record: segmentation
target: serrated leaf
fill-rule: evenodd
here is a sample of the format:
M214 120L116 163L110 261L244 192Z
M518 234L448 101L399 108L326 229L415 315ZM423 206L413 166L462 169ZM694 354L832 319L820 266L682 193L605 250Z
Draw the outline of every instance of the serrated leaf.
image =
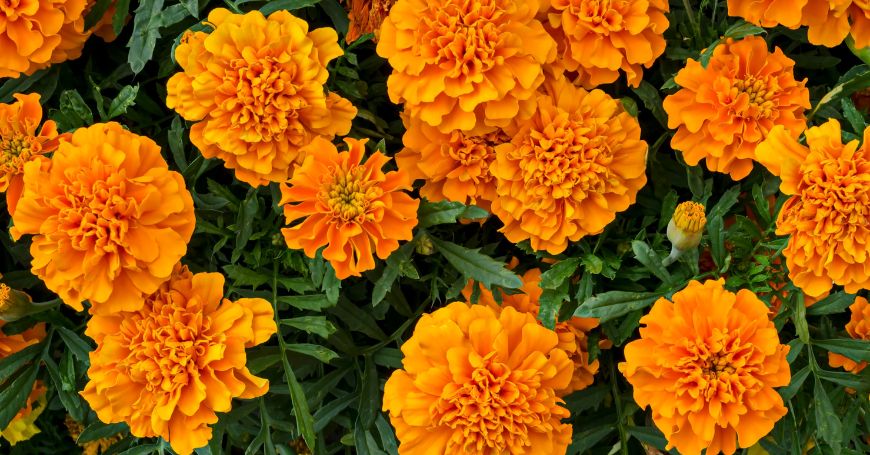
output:
M292 11L315 5L321 1L319 0L271 0L264 6L260 10L261 13L267 16L275 11L286 10Z
M124 86L117 97L111 101L106 120L110 120L121 115L126 113L128 108L134 105L139 88L138 84L134 86Z
M415 243L413 242L408 242L392 253L386 260L386 264L381 275L375 283L372 293L371 305L376 308L383 300L389 290L397 278L401 269L401 264L410 259Z
M324 309L334 306L334 304L330 302L325 294L315 294L311 295L287 296L278 296L278 303L291 306L302 310L321 311Z
M817 434L830 445L837 453L842 443L842 426L838 416L820 380L816 379L814 386L814 408L816 420L816 425L818 429Z
M248 286L256 288L263 285L271 280L271 276L250 269L239 265L230 264L223 267L223 269L227 277L233 280L233 286Z
M658 278L664 283L669 284L672 282L672 278L670 274L662 264L662 260L659 256L645 241L635 240L631 242L633 252L637 260L646 267L646 269Z
M128 425L123 422L110 424L106 424L98 421L85 428L79 436L76 442L80 444L110 437L123 432L125 433L129 431Z
M830 339L828 340L814 340L812 344L832 352L835 352L858 362L870 362L870 341L858 339Z
M286 350L312 357L324 363L329 363L334 359L338 357L338 354L331 350L321 345L305 343L292 343L284 345Z
M543 289L557 289L569 278L575 273L580 263L580 258L568 258L557 263L541 274L539 286Z
M431 226L443 224L456 223L458 218L466 212L467 206L458 202L443 200L444 201L433 202L423 201L418 210L418 228L426 228Z
M152 58L157 39L161 37L158 29L162 26L162 11L165 0L141 0L134 14L132 35L127 45L129 49L128 62L134 74L138 74Z
M639 309L645 308L653 304L663 294L655 293L646 293L619 291L611 291L599 294L593 296L581 304L573 314L577 317L590 317L599 318L601 323L614 319Z
M848 307L854 303L855 299L854 295L841 292L836 292L817 302L806 309L806 315L819 315L836 314L844 312Z
M323 338L327 338L336 331L335 325L324 317L322 316L304 316L294 318L284 319L280 320L281 324L301 330L311 334L315 334Z
M641 100L646 108L653 116L663 128L667 128L667 114L664 110L661 97L658 90L653 85L646 81L642 81L640 85L632 90Z
M503 263L498 262L488 256L479 253L479 249L469 249L451 242L431 237L433 244L436 248L456 270L461 272L467 279L471 279L481 283L491 290L496 285L504 288L515 289L522 286L522 282L519 277L505 268Z

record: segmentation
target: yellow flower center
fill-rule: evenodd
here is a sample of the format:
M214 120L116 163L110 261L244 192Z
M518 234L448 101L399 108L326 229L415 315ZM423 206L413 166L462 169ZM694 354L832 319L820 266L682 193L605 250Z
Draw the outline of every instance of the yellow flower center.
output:
M684 232L691 233L697 233L702 231L706 224L705 207L701 204L689 201L678 205L672 217L677 228Z
M20 134L15 134L8 137L0 137L0 172L4 173L21 171L21 166L41 151L41 146L33 137Z
M332 217L347 221L357 221L361 222L369 207L369 201L375 197L368 193L378 190L370 183L365 181L365 168L357 166L345 172L338 171L333 178L327 181L321 198L332 213Z
M56 201L61 207L58 214L59 230L68 235L74 248L84 251L115 253L124 248L126 234L129 228L129 219L135 217L139 210L138 203L126 195L128 183L125 170L117 170L107 167L92 173L83 172L64 186L65 200Z
M506 57L498 55L502 33L500 24L507 12L507 7L502 0L481 0L472 2L451 1L446 5L442 5L437 2L430 3L432 10L421 17L420 37L415 42L420 43L422 56L432 59L432 63L440 66L447 71L450 77L460 77L473 78L489 70Z
M753 118L769 118L773 113L776 106L773 100L779 90L776 80L772 78L757 78L752 75L747 75L742 79L736 79L733 83L730 94L732 99L735 104L735 109L740 116ZM748 101L744 104L743 99Z

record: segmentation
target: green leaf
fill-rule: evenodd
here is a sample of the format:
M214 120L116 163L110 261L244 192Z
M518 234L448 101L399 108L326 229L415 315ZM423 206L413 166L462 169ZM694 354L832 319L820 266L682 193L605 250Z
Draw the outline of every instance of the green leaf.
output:
M824 315L841 313L845 311L849 306L853 304L855 300L855 296L851 294L847 294L843 292L836 292L817 302L805 310L807 315Z
M375 363L370 356L365 356L364 371L361 380L361 386L357 403L358 415L358 419L357 424L367 430L371 428L380 407L380 395L379 380Z
M80 444L110 437L120 433L125 433L129 431L128 425L124 422L108 424L97 421L90 425L83 430L76 442Z
M816 376L821 379L838 384L842 386L857 390L862 393L866 393L870 388L870 370L863 370L858 374L847 372L820 370L822 369L816 371Z
M538 320L547 328L553 330L557 321L557 316L562 305L569 298L568 293L569 283L565 280L558 289L544 289L539 299L540 307L539 306Z
M382 413L378 413L375 423L376 427L381 438L381 444L385 451L390 455L398 455L398 444L393 429L384 417Z
M3 405L0 408L0 428L6 428L19 411L24 406L36 380L38 369L38 365L34 364L26 368L18 374L12 382L4 385L0 392L0 401Z
M92 7L85 17L84 30L89 30L93 28L96 23L100 21L105 14L111 4L111 0L97 0Z
M649 110L654 117L663 128L667 128L667 114L664 110L662 100L658 90L651 84L644 80L638 87L631 90L640 98L647 110Z
M305 316L293 318L285 319L280 320L281 324L301 330L311 334L315 334L325 339L335 332L336 328L334 324L322 316Z
M34 361L42 351L44 347L42 343L38 343L27 347L0 360L0 384L5 383L11 376L25 365Z
M420 204L418 211L418 228L425 228L436 225L443 224L456 223L458 217L464 214L467 208L464 204L447 200L435 202L429 202L425 200Z
M842 426L838 416L821 382L816 378L814 386L814 406L817 430L817 434L830 445L837 453L842 443Z
M616 291L610 291L595 295L581 304L574 313L575 317L592 317L599 318L601 323L614 319L639 309L645 308L651 305L664 294L658 293L647 293Z
M118 0L115 4L115 12L112 18L113 31L115 35L119 35L121 31L126 23L129 11L130 0Z
M293 344L286 344L284 349L308 356L312 357L324 363L329 363L334 359L338 357L338 354L331 350L321 345L305 343L297 343Z
M233 286L249 286L255 289L261 286L271 280L271 277L263 273L257 272L242 266L230 264L223 267L224 271L229 278L233 280Z
M93 349L88 342L87 342L76 333L64 327L56 327L56 330L63 340L67 347L77 358L83 362L89 362L89 354Z
M133 31L130 40L127 45L129 49L128 62L134 74L138 74L152 58L157 39L161 36L158 29L162 26L162 12L164 0L141 0L135 12L133 22ZM114 27L118 28L117 21ZM130 0L120 0L128 2Z
M76 123L73 125L65 125L67 130L71 130L86 125L91 125L94 121L93 114L91 110L87 105L80 94L75 90L65 90L60 97L60 106L61 112L75 117Z
M669 443L659 429L652 427L638 427L628 427L628 433L640 441L662 450Z
M386 260L386 264L381 275L375 283L372 293L371 305L376 308L383 300L395 281L398 277L403 262L410 260L415 244L413 241L404 244L391 254Z
M832 352L838 353L858 362L870 362L870 341L857 339L830 339L828 340L814 340L812 344Z
M803 295L801 294L799 299L792 307L792 321L794 324L799 340L805 344L810 344L810 339L806 317L806 309L803 303Z
M841 107L845 118L849 123L853 131L857 134L863 134L866 124L864 117L856 108L850 97L841 99Z
M267 16L275 11L284 10L292 11L315 5L321 1L319 0L271 0L259 10L262 14Z
M580 263L580 258L568 258L557 263L541 274L539 286L543 289L557 289L569 278L575 273Z
M325 294L312 294L314 295L282 296L278 297L278 303L291 306L302 310L321 311L324 309L334 306L334 304L330 302Z
M134 86L124 86L117 97L111 101L107 115L107 120L110 120L121 115L126 113L128 108L134 105L139 88L138 84Z
M785 387L778 389L778 391L784 401L788 401L795 396L811 372L810 366L806 366L795 373L792 374L790 383Z
M460 271L466 279L472 279L481 283L491 290L495 286L512 289L522 287L522 281L516 275L505 268L504 264L478 252L479 249L469 249L451 242L431 237L433 244L436 248L456 270Z
M673 280L670 274L662 264L662 260L659 256L646 242L639 240L633 240L631 244L636 259L642 264L652 273L664 283L670 284Z
M286 356L282 355L282 362L294 412L299 430L307 446L314 451L316 442L316 438L314 428L314 420L312 416L303 390L296 377L294 372L289 363Z
M852 94L857 91L870 87L870 66L865 64L856 66L852 68L843 75L835 86L827 93L823 96L813 109L808 119L812 118L818 112L819 108L833 101Z
M617 429L612 422L608 422L575 432L572 438L572 442L566 453L569 454L580 454L585 453L605 437Z

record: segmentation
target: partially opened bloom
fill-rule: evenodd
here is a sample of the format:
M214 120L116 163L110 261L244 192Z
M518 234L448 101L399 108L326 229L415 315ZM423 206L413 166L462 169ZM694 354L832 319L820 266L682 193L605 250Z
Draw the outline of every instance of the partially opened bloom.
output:
M566 249L569 241L576 241L585 236L599 233L621 212L635 202L637 193L645 184L647 145L640 137L638 121L624 110L621 103L600 90L587 91L561 79L547 84L547 91L538 95L536 112L529 120L518 122L516 129L508 132L512 142L496 146L496 162L489 168L496 179L497 196L492 205L492 211L505 224L501 230L510 241L516 243L529 239L533 249L558 254Z
M830 47L834 47L842 43L845 38L851 34L857 48L867 47L870 43L870 3L866 0L728 0L728 15L741 17L754 24L766 27L781 25L791 29L796 29L802 26L808 26L807 34L810 43Z
M650 406L653 421L668 441L667 449L676 448L682 455L699 455L705 447L708 454L733 454L738 446L742 448L750 447L772 430L776 422L787 413L781 397L773 388L789 385L790 371L786 357L789 347L780 343L775 325L767 317L768 308L753 292L743 289L735 294L724 289L724 279L690 283L686 288L674 294L671 300L660 298L641 320L640 339L631 342L625 346L625 362L619 364L619 368L634 389L634 399L642 407Z
M544 81L543 65L556 59L555 43L535 17L540 3L521 0L398 0L382 25L376 53L388 60L393 69L388 81L389 98L395 103L403 103L407 113L449 134L452 130L471 130L478 126L504 126L517 116L528 116L533 108L537 89Z
M58 134L56 122L49 120L42 122L43 111L40 102L40 94L15 94L16 103L8 104L0 104L0 192L6 192L7 210L13 215L23 189L23 180L24 164L56 149L62 136Z
M399 453L403 455L446 454L492 455L505 454L535 454L564 455L571 440L572 426L561 422L570 415L555 392L569 385L573 368L567 354L558 347L559 339L556 333L538 324L534 316L509 307L499 310L484 306L456 302L420 318L411 337L402 345L403 369L394 371L386 383L382 408L388 412L400 443Z
M0 428L0 436L13 445L30 438L40 432L39 428L35 426L35 421L46 407L47 403L45 396L46 388L41 382L37 381L31 391L23 408L19 410L6 428ZM7 335L2 328L6 323L0 319L0 361L28 347L40 343L45 336L45 323L40 323L29 329L14 335Z
M277 331L272 305L264 299L247 298L231 301L223 297L224 277L218 273L192 273L184 266L176 265L171 277L149 296L140 310L93 316L88 322L85 333L97 343L97 348L90 353L89 381L81 394L104 423L127 422L134 437L161 437L169 442L176 454L187 455L208 443L212 433L209 425L218 422L217 413L230 412L233 398L255 398L268 392L268 380L253 376L246 366L247 359L245 349L266 342Z
M307 256L314 257L320 247L326 246L321 255L333 266L339 280L375 268L373 253L383 260L398 247L398 240L411 240L413 227L417 224L417 211L419 200L414 199L403 190L410 190L410 182L405 171L382 172L382 168L390 159L378 151L363 162L366 140L344 139L349 151L339 152L333 144L318 138L303 149L306 157L287 184L281 187L282 197L279 204L284 206L284 214L288 224L302 218L301 222L281 230L289 249L303 249Z
M187 120L195 122L190 131L190 140L206 158L221 158L227 167L234 170L236 178L253 186L285 181L302 158L300 149L317 137L331 138L348 133L357 111L347 100L325 89L328 62L343 54L335 29L323 28L309 31L308 23L283 10L272 13L267 19L258 10L236 15L223 8L211 10L206 23L214 28L209 32L187 32L174 52L182 71L172 76L167 83L167 105Z
M850 320L845 327L847 332L853 339L866 340L870 340L870 303L863 297L857 296L853 304L849 307L851 312ZM828 357L830 366L835 367L841 367L848 371L856 374L860 372L867 366L867 362L863 361L857 361L837 353L829 352Z
M663 105L668 115L668 127L678 129L671 141L673 149L682 151L685 161L690 165L697 165L703 158L708 170L730 174L735 181L746 177L752 170L756 147L776 125L781 125L792 137L797 138L806 127L804 112L810 105L806 81L796 82L793 71L794 61L785 56L778 47L771 54L763 37L750 36L738 41L730 39L716 47L706 68L691 58L675 77L675 82L682 87L679 91L665 98Z
M818 297L831 290L833 284L843 285L848 293L855 293L861 289L870 289L870 270L867 266L870 237L870 128L865 130L862 146L857 139L843 145L840 126L835 119L806 131L807 146L802 145L781 127L773 130L766 140L757 149L757 160L781 180L780 189L784 193L792 196L783 206L777 219L777 235L790 235L787 246L783 251L791 280L809 296Z
M355 41L364 34L373 33L374 35L373 41L377 43L381 24L387 16L392 6L398 0L346 0L349 23L345 41L349 44Z
M185 253L195 222L192 198L181 175L169 170L157 144L149 138L133 134L112 121L76 130L68 142L62 142L50 160L31 161L25 164L24 191L14 215L11 233L16 239L23 234L34 234L30 249L32 257L31 271L73 308L82 310L82 300L90 300L92 313L101 314L138 309L147 295L155 291L170 275L175 264Z
M565 321L556 322L555 329L559 341L557 346L568 354L574 366L574 372L570 382L566 387L556 390L557 396L564 396L587 387L594 382L594 375L598 372L599 364L597 359L589 363L588 344L588 333L598 325L598 318L587 318L573 317ZM501 293L501 304L494 298L492 291L484 287L480 287L480 294L477 303L485 305L497 310L501 308L511 307L523 313L530 314L537 319L540 308L540 298L543 292L539 285L541 278L541 270L536 268L529 270L522 275L523 284L518 294L509 294ZM470 283L463 291L464 296L469 303L473 293L473 288Z
M560 58L556 64L569 71L577 72L581 83L587 88L616 81L621 71L625 73L629 84L635 87L639 86L642 79L644 66L648 69L665 50L665 40L663 34L670 24L665 14L669 9L668 0L548 0L550 7L547 13L549 28L559 45Z

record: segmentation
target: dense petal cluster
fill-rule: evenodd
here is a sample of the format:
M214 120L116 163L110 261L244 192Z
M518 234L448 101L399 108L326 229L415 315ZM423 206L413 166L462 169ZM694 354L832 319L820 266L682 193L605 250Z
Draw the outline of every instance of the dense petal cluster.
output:
M676 448L682 455L699 455L706 447L708 454L733 454L737 447L750 447L772 430L775 424L787 411L780 396L773 388L789 385L790 371L786 356L790 347L780 344L776 327L767 317L768 307L750 291L744 289L735 294L724 289L724 280L701 282L693 281L684 289L674 294L671 301L661 297L641 320L640 339L628 343L625 348L625 361L618 367L633 387L635 401L642 407L650 406L654 423L668 440L667 449Z
M843 145L840 125L835 119L806 131L807 146L802 145L781 127L775 128L757 150L757 160L781 179L780 191L792 196L783 206L777 219L777 234L790 236L787 247L783 251L791 280L809 296L818 297L831 290L833 284L843 285L848 293L854 293L861 289L870 289L870 270L867 266L870 237L870 128L865 130L862 146L857 139Z
M858 296L849 308L851 312L850 320L845 327L847 332L852 339L866 340L870 340L870 304L866 298ZM829 352L828 357L830 366L835 367L841 367L848 371L856 374L862 371L867 366L867 362L863 361L856 361L847 357L837 353Z
M346 99L325 90L328 62L343 54L334 29L322 28L310 31L307 23L286 11L278 11L265 18L258 10L241 15L220 8L210 11L207 22L214 29L210 32L187 32L175 52L175 57L183 71L170 77L167 87L167 106L174 109L185 119L195 122L190 131L190 140L206 158L221 158L238 179L254 186L285 181L303 157L300 149L317 137L331 138L348 133L357 111Z
M568 355L560 348L557 334L537 323L534 316L508 307L500 311L486 306L456 302L420 318L412 335L402 346L404 368L393 372L385 385L383 409L388 412L400 443L399 451L403 455L445 454L492 455L508 454L535 454L564 455L571 440L572 426L561 421L570 415L555 391L566 388L571 380L573 367Z
M98 124L77 130L68 141L63 141L51 159L31 161L25 164L24 190L13 218L14 226L11 232L16 239L23 234L34 234L30 249L32 257L32 272L40 278L70 306L81 311L83 300L90 300L92 313L103 314L123 310L136 310L142 305L143 299L169 277L176 262L184 255L195 224L193 201L180 174L169 170L157 144L150 139L130 132L115 122Z
M778 47L771 54L763 37L751 36L739 41L729 40L715 48L708 64L704 67L700 62L690 59L673 80L682 87L678 92L665 98L663 106L668 115L668 127L677 129L671 143L673 149L682 151L685 162L696 166L703 158L710 171L728 173L735 181L746 177L752 170L756 147L767 135L774 126L781 125L792 137L797 138L806 127L804 112L810 105L806 81L797 82L794 78L794 61L785 56Z
M346 42L350 44L355 41L361 36L370 33L374 34L373 41L377 42L380 33L380 27L382 23L387 16L392 6L398 0L347 0L348 17L349 21L346 37Z
M643 75L643 67L649 68L664 51L666 43L663 34L670 24L664 14L670 10L667 0L549 0L548 27L557 42L560 58L555 64L568 71L577 72L582 85L587 88L616 81L620 71L625 73L629 84L635 87L639 86Z
M728 0L728 11L730 16L739 16L752 23L765 27L774 27L780 24L791 29L796 29L802 26L808 26L807 35L810 43L831 47L841 44L845 38L851 34L857 48L870 47L870 1L864 0Z
M24 407L18 411L6 428L0 428L0 436L13 445L30 438L40 432L39 428L35 426L35 421L46 407L48 401L45 399L46 387L38 380L27 399ZM15 335L7 335L3 328L6 323L0 319L0 361L28 347L39 343L45 336L45 323L40 323L29 329Z
M233 302L223 297L224 277L218 273L190 273L185 266L176 265L170 278L148 297L141 309L93 316L84 332L98 344L90 354L89 382L81 393L104 423L126 422L136 437L163 437L179 455L190 455L193 450L206 444L212 436L209 424L217 423L217 413L230 412L233 398L255 398L268 392L268 380L253 376L246 366L247 359L245 349L265 342L277 331L272 305L263 299L246 297Z
M588 333L598 325L598 318L587 318L573 317L565 321L557 322L555 328L559 341L557 346L568 354L574 365L574 373L570 382L565 388L556 390L557 396L564 396L587 387L594 382L594 376L599 370L599 360L589 361L588 346ZM521 293L511 294L501 293L500 304L494 297L490 289L481 287L477 303L485 305L497 310L506 307L511 307L521 312L530 314L537 319L540 308L540 299L543 291L540 287L541 275L541 270L536 268L529 270L522 275L523 286L519 289ZM474 289L470 282L463 291L464 297L470 302Z
M398 240L411 240L413 227L417 224L417 209L420 202L403 191L411 189L407 174L402 170L384 173L381 168L391 159L377 151L363 162L366 140L345 139L349 151L339 153L334 144L323 139L317 138L303 149L306 156L289 181L281 187L282 197L278 205L283 205L287 224L303 218L301 222L281 230L287 244L291 249L303 249L307 256L314 257L320 247L326 246L322 253L323 258L331 263L339 280L351 276L360 276L361 272L375 268L373 252L381 259L385 259L398 248Z
M388 80L388 93L393 103L404 103L406 113L448 133L454 130L471 130L479 126L504 126L517 116L528 116L533 109L536 90L544 81L543 65L551 62L556 58L555 43L535 17L539 6L537 1L509 0L398 0L383 23L377 49L378 54L388 59L393 71Z
M534 115L526 121L519 122L515 130L509 131L510 142L496 147L496 162L489 168L496 179L497 197L492 205L492 211L504 224L503 231L508 240L516 243L528 239L533 249L558 254L566 249L569 241L576 241L585 236L599 233L621 212L635 202L637 193L645 184L647 145L640 137L640 128L636 119L624 111L621 103L600 90L587 91L562 79L548 82L546 91L538 95Z

